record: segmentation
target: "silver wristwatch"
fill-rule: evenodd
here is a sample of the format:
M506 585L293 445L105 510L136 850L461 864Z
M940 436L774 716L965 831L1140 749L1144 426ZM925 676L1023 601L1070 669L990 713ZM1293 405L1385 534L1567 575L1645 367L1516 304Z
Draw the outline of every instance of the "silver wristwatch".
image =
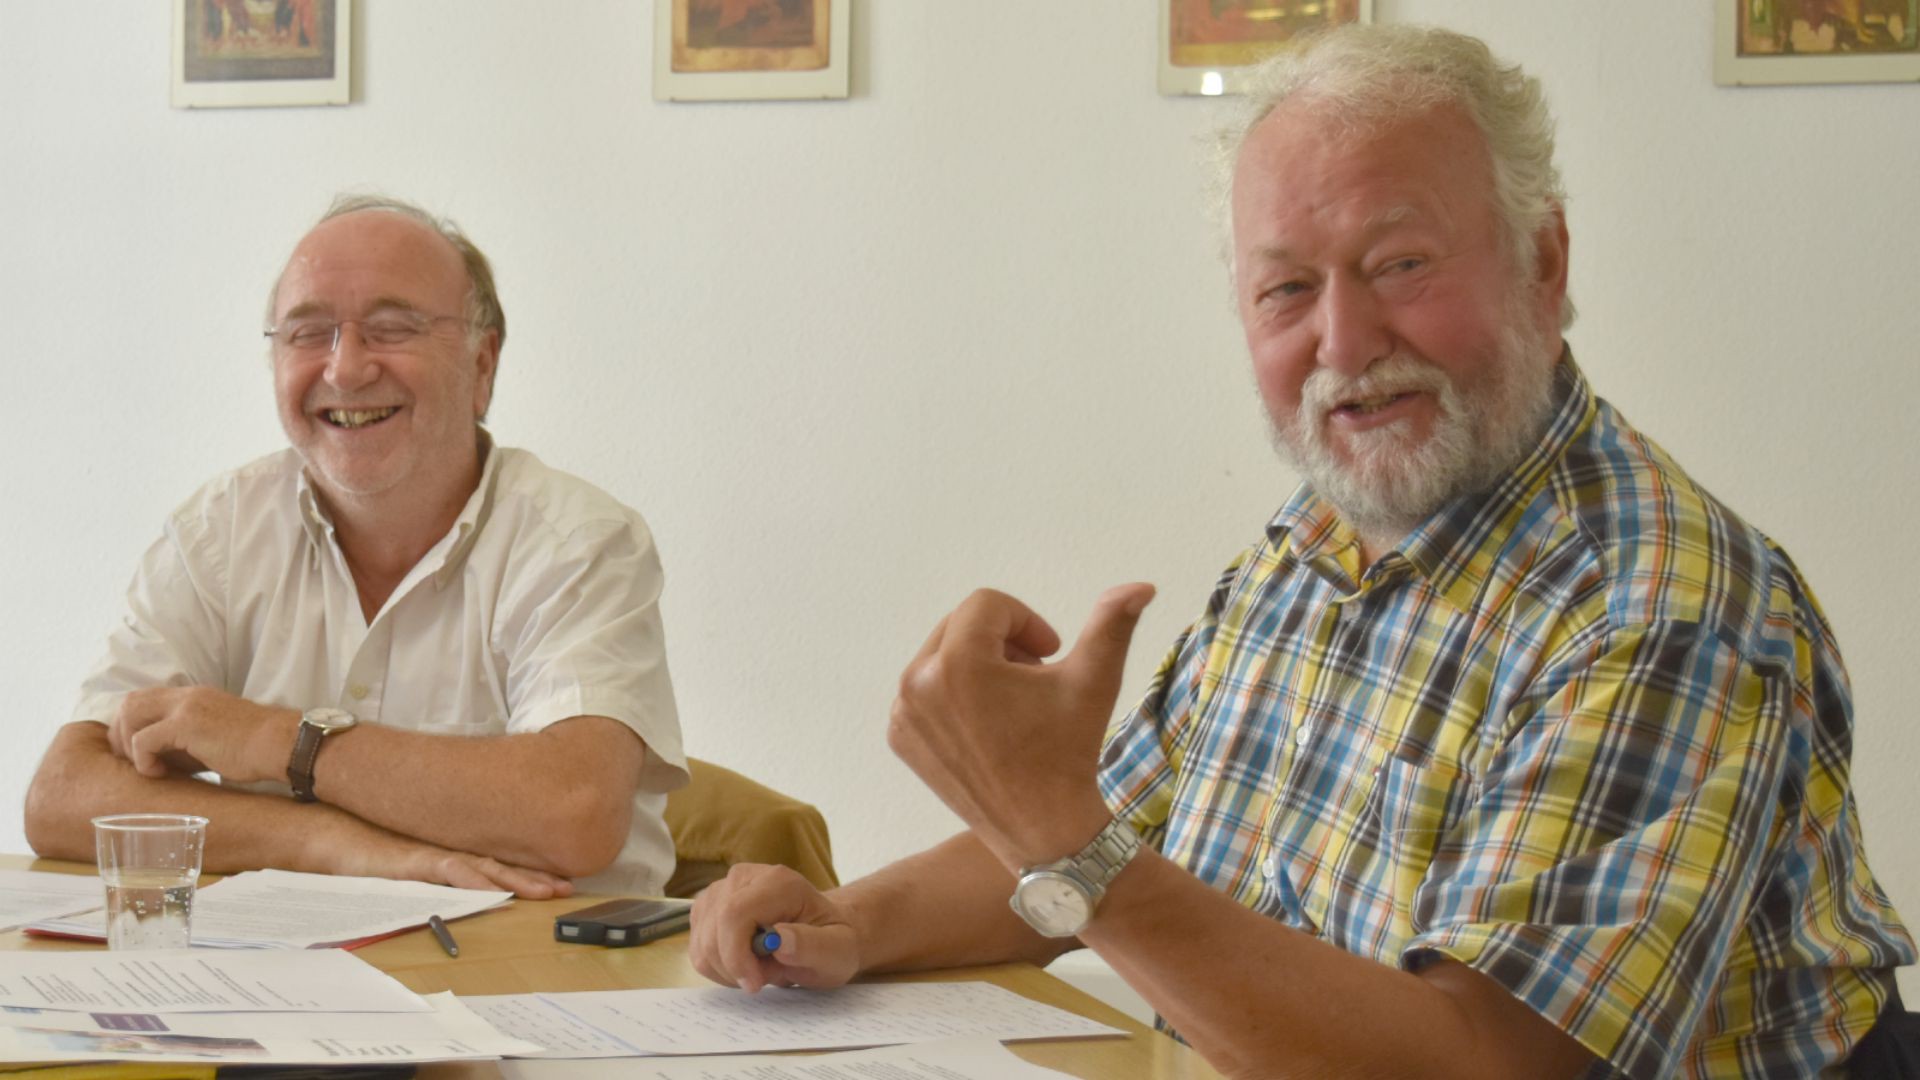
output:
M358 719L351 713L335 708L313 708L303 714L287 773L294 797L298 802L316 802L318 797L314 794L314 766L323 740L328 736L353 727Z
M1061 938L1077 935L1089 924L1109 884L1141 849L1139 835L1125 822L1116 817L1082 850L1068 858L1022 870L1009 904L1014 911L1035 930L1046 937Z

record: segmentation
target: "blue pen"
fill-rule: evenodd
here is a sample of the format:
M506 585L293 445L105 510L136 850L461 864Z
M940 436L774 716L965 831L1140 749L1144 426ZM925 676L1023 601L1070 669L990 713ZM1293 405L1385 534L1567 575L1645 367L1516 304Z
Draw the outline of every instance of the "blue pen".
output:
M756 931L752 938L751 947L755 955L761 957L770 957L780 948L782 938L777 931L763 929Z

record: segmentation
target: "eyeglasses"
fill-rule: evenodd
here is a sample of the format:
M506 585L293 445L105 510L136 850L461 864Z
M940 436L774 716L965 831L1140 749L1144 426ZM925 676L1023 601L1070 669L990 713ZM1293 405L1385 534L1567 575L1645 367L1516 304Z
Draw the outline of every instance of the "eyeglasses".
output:
M357 325L363 346L370 351L402 351L432 331L437 324L444 322L466 323L464 316L435 315L406 311L392 311L377 314L364 319L298 318L263 331L263 335L274 342L276 347L288 352L312 355L329 355L338 348L343 327L350 323Z

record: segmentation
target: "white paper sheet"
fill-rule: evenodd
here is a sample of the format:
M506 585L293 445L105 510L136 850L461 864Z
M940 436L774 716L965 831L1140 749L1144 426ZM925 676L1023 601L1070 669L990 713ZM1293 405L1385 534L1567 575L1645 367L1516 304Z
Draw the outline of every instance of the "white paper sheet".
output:
M449 921L503 905L512 900L509 892L460 889L420 882L302 873L270 869L239 873L200 890L195 897L192 936L196 948L314 948L353 943L425 925L431 914ZM44 919L34 924L33 930L104 941L104 913L96 911L75 918Z
M500 1031L538 1045L541 1051L528 1056L554 1058L592 1058L644 1056L647 1052L573 1016L535 994L463 997L466 1005ZM565 994L547 995L565 998Z
M66 874L13 869L0 869L0 931L8 930L34 922L101 907L104 902L103 885L97 876Z
M826 991L768 989L752 996L726 987L606 991L465 998L467 1004L501 1031L547 1048L543 1057L604 1057L645 1054L709 1054L839 1048L927 1042L975 1035L1003 1040L1116 1036L1125 1033L983 981L950 983L863 984Z
M33 1010L0 1012L0 1062L86 1060L183 1061L262 1064L329 1064L361 1061L414 1062L494 1058L534 1048L498 1033L448 993L428 997L431 1013L210 1013L162 1015L151 1013L85 1013Z
M800 1057L747 1056L654 1058L644 1062L519 1060L502 1062L499 1067L506 1080L846 1080L856 1077L878 1080L1055 1080L1070 1075L1025 1062L992 1039L965 1039Z
M385 973L342 950L279 952L222 952L210 950L182 950L109 952L89 950L60 952L10 951L0 969L0 1007L131 1013L249 1012L425 1012L432 1007Z

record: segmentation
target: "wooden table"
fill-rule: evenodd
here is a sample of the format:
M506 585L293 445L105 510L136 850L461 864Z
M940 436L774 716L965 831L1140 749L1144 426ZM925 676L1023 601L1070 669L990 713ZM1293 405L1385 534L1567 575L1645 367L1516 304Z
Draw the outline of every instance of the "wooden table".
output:
M470 995L711 985L686 962L686 934L632 948L614 949L556 943L552 937L553 916L594 902L595 897L579 896L553 901L515 901L511 906L451 923L462 956L449 959L424 928L360 948L356 954L420 994L447 991ZM1020 963L875 977L873 981L987 981L1128 1032L1125 1038L1011 1043L1009 1048L1026 1060L1088 1080L1216 1080L1220 1076L1194 1052L1032 965ZM30 937L16 931L0 934L0 950L44 950L102 948L98 945ZM492 1063L451 1063L423 1067L420 1076L440 1080L499 1076ZM0 867L92 874L93 866L0 854Z

